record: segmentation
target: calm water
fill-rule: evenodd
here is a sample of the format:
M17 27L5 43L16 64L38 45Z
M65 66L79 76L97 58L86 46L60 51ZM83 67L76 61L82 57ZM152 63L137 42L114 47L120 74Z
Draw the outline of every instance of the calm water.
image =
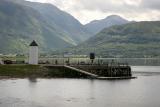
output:
M139 78L130 80L100 80L78 79L35 79L37 80L31 79L0 79L0 107L160 107L160 74L157 72L160 72L160 66L138 66L140 67L133 66L132 68L135 73L133 74ZM142 72L144 73L139 73L139 71Z

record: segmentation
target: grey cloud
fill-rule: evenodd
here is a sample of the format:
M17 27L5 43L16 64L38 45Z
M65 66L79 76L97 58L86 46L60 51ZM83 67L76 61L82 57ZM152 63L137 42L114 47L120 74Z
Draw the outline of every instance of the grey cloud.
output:
M69 1L61 0L31 0L29 1L34 1L49 2L58 5L58 6L63 8L64 7L68 5L68 6L71 4L74 4L69 7L70 9L81 10L95 11L97 10L103 12L122 12L126 13L135 12L142 12L147 10L145 9L150 9L150 10L154 9L159 10L160 8L160 0L67 0ZM137 5L135 5L136 3L137 1ZM138 2L141 1L140 3Z
M130 12L134 12L141 11L141 9L136 5L128 4L123 0L122 0L118 2L115 2L118 0L93 0L95 1L91 0L93 1L89 0L81 0L78 2L81 8L81 9L90 10L88 11L93 11L98 10L104 12L125 12L123 13Z
M152 9L155 10L160 10L160 0L142 0L141 2L141 6L142 8L146 8L152 10Z
M108 15L115 14L120 15L128 19L133 20L159 20L160 12L160 0L33 0L31 1L36 1L47 2L51 3L63 10L71 14L81 21L83 23L96 19L100 19L105 17Z

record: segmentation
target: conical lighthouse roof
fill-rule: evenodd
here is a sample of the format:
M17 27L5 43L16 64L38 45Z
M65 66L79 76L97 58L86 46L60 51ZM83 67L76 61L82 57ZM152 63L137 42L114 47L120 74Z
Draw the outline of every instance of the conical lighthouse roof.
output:
M31 44L28 46L38 46L38 45L34 39Z

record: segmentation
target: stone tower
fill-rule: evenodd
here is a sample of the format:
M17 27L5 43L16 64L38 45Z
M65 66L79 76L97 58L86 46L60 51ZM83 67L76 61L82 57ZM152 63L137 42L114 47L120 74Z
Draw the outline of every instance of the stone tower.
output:
M29 64L37 65L38 63L38 45L34 39L31 44L28 46L30 46L29 49Z

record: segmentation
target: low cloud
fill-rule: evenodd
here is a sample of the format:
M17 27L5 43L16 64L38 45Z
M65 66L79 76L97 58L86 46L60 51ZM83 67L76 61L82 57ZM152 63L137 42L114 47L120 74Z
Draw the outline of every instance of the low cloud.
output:
M142 0L141 2L141 6L142 8L146 8L152 10L160 10L160 0Z
M45 2L51 3L56 6L65 11L69 13L79 20L83 23L87 23L90 21L97 19L101 19L106 17L109 15L116 14L121 16L130 20L135 20L139 21L146 20L159 20L160 12L160 0L29 0L31 1L40 2L47 3Z

